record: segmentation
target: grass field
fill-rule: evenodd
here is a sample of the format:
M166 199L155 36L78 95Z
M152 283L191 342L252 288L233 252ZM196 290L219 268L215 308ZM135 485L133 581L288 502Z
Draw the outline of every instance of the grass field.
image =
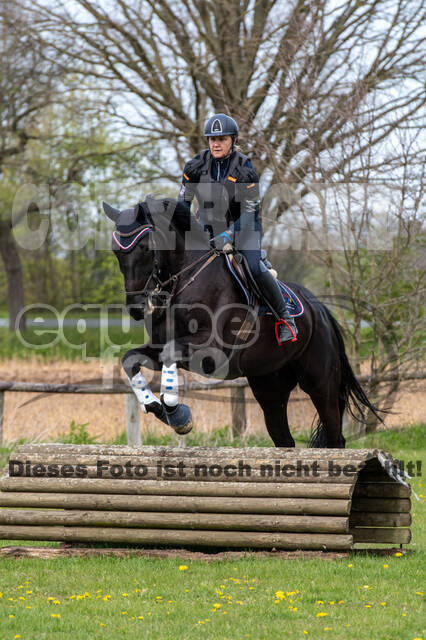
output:
M326 554L319 558L277 559L248 553L244 558L206 562L185 557L147 558L136 556L123 558L105 557L42 559L0 558L0 638L29 640L57 638L78 640L89 638L148 638L158 640L189 640L201 638L239 640L261 640L273 637L297 639L404 640L425 639L424 590L426 550L426 523L423 481L420 474L410 481L420 500L412 499L413 539L405 552L382 556L376 554L360 555L356 552L344 557L328 559ZM381 432L365 441L357 441L356 446L380 446L406 462L420 460L425 466L424 424L402 430ZM229 444L223 432L215 440L221 444ZM2 546L23 543L3 540Z

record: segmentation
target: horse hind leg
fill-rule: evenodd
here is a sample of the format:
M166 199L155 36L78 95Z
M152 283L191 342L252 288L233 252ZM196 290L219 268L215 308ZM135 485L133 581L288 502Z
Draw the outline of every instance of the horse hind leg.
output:
M311 441L310 446L318 448L345 448L345 440L342 434L342 420L343 414L341 410L342 404L336 394L323 393L315 393L307 391L318 413L319 419Z
M287 406L291 390L295 387L297 382L291 374L281 372L256 377L252 376L248 377L248 381L255 397L263 411L267 430L276 447L295 447L295 442L290 432L287 415Z

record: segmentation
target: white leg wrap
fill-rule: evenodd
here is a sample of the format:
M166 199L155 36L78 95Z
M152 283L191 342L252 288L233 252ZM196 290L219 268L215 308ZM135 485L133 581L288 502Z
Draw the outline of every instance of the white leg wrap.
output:
M159 399L154 395L142 373L139 372L130 380L132 389L136 396L142 408L145 413L147 412L145 406L150 404L154 402L160 403Z
M165 404L168 406L176 406L179 401L179 382L176 362L169 366L163 365L162 369L161 384L161 395Z

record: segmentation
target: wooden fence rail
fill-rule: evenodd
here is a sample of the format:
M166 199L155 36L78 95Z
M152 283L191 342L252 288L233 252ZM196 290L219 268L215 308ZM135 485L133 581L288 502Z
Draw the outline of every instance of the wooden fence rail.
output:
M140 446L141 442L140 412L138 402L129 385L124 383L112 384L91 384L67 383L59 384L0 380L0 446L3 442L3 421L6 392L20 392L44 394L48 393L73 394L126 394L125 403L128 444L132 446ZM239 390L243 391L248 385L247 378L238 378L234 380L195 381L184 378L183 383L180 387L183 393L190 391L206 391L224 389ZM402 376L391 375L383 376L379 379L379 383L426 379L426 372L406 374ZM362 375L357 378L362 384L370 381L371 377L367 375ZM152 383L151 388L155 393L161 389L159 383ZM292 397L290 401L305 401L305 397ZM237 432L240 433L244 431L244 427L239 422ZM242 404L243 396L240 392L239 397Z

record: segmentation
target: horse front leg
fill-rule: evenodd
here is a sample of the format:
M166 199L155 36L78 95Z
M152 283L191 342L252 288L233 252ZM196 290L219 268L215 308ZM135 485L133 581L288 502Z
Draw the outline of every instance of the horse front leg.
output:
M133 391L144 413L152 413L163 422L171 427L180 435L188 433L192 428L191 412L188 406L184 404L179 404L178 388L179 384L176 363L167 366L159 362L160 350L147 345L128 351L123 358L122 363L130 382ZM155 396L141 371L141 367L146 367L153 370L162 370L160 400Z

